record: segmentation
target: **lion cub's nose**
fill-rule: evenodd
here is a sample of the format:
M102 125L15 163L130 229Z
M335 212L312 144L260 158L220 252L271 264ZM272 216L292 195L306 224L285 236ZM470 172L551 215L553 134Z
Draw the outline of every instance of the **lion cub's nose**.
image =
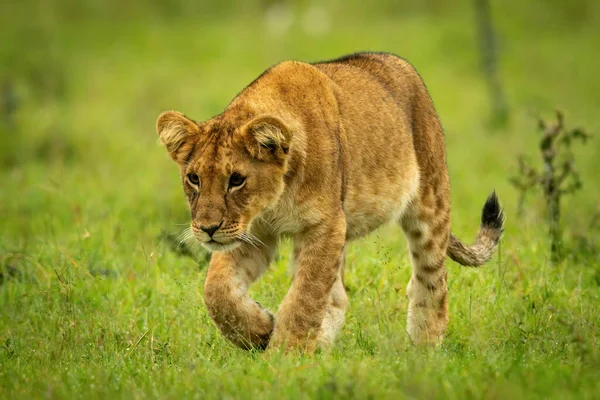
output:
M200 229L206 233L207 233L211 238L214 233L221 225L220 223L219 225L205 226L200 226Z

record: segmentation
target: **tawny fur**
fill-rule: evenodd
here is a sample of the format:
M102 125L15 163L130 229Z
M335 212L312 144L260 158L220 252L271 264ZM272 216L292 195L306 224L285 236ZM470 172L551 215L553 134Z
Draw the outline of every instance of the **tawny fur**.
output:
M286 346L309 350L331 344L342 326L348 302L343 283L344 248L347 242L367 234L390 220L401 225L408 240L413 271L408 290L409 300L407 330L415 344L437 344L442 340L448 321L446 255L465 265L480 265L491 257L501 236L503 215L494 194L485 205L480 230L474 246L463 245L450 231L450 190L442 126L423 82L412 66L398 57L382 53L361 53L322 63L283 62L265 72L235 98L222 114L200 124L174 111L162 113L157 122L157 130L172 158L178 163L191 210L192 230L199 241L214 252L205 283L205 300L209 313L220 330L234 343L244 348ZM278 239L284 235L294 238L295 267L292 284L275 316L248 297L248 288L267 268L276 250ZM246 178L237 186L233 176ZM211 237L208 227L216 228Z

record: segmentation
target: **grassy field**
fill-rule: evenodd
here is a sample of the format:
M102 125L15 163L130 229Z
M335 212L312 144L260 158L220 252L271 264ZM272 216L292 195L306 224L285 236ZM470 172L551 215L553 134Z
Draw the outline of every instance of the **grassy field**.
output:
M552 8L543 2L505 2L496 10L502 76L510 108L510 123L504 129L489 129L489 102L480 71L473 15L467 3L435 12L395 9L346 9L338 1L311 11L306 4L289 10L214 12L204 15L164 15L155 10L132 17L136 9L112 16L101 10L82 17L52 6L8 4L0 7L0 80L6 79L0 141L0 398L391 398L529 398L597 398L600 391L600 228L591 223L600 212L598 137L575 151L584 189L564 202L566 259L557 265L550 265L541 195L529 196L524 214L517 216L518 193L508 183L520 152L537 158L535 111L550 116L556 106L565 111L567 124L582 125L592 133L600 133L600 53L600 8L592 3L581 9L558 0ZM414 348L406 335L406 285L411 274L405 241L398 227L386 227L349 247L346 276L351 305L344 328L332 351L311 356L250 353L233 347L218 334L204 307L202 289L207 263L202 252L189 257L174 249L173 239L190 221L175 166L157 140L153 122L161 111L175 108L201 121L219 112L237 92L269 66L283 59L317 61L360 50L390 51L405 57L417 67L427 84L445 127L452 192L454 233L469 242L476 235L482 201L495 188L507 212L507 225L500 253L486 267L473 271L448 261L451 321L445 344L430 352ZM276 262L252 290L253 298L274 310L289 286L290 243L284 242ZM7 92L15 99L16 111L6 114Z

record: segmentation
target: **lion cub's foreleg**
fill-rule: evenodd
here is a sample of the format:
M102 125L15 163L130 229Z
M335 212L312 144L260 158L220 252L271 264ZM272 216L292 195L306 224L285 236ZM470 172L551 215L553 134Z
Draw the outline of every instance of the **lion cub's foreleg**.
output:
M295 238L295 270L292 285L280 306L270 346L294 347L310 351L314 350L318 342L328 345L343 322L343 312L346 307L347 299L341 280L341 258L345 242L346 230L345 216L341 210L335 217L307 230Z
M265 308L250 298L247 293L249 285L257 279L267 268L273 256L276 244L275 240L263 239L265 245L256 248L248 245L235 250L229 253L214 253L212 256L204 287L205 302L210 316L223 334L236 345L246 349L256 348L263 349L268 345L274 323L273 315Z
M336 337L343 325L345 318L345 313L348 306L348 298L344 284L345 254L345 250L343 250L340 260L340 265L336 279L331 290L324 318L317 338L317 342L320 346L325 347L332 345Z
M410 337L415 345L433 345L441 343L448 324L447 273L445 265L445 261L450 231L450 222L449 197L446 186L441 186L424 188L419 199L413 202L401 220L401 224L408 240L412 269L412 274L407 291L409 299L407 330Z

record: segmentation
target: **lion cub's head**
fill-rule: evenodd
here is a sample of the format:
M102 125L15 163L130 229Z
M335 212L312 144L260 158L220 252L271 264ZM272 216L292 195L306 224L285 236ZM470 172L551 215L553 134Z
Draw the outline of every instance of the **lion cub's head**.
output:
M210 251L223 251L233 249L243 242L252 242L252 235L249 230L252 223L266 208L275 204L284 190L284 178L292 135L286 124L277 117L264 115L244 120L229 120L223 115L202 123L197 123L178 112L169 111L161 114L157 121L157 132L171 157L179 166L184 190L187 196L191 212L191 229L198 240Z

